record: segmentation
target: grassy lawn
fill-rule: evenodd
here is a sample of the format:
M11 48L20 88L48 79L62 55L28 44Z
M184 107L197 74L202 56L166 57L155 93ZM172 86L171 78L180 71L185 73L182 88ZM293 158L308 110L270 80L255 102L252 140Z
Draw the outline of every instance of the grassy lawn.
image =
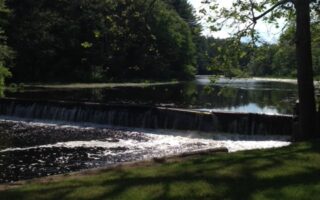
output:
M0 192L0 198L9 200L20 199L135 199L160 200L167 199L260 199L298 200L320 198L320 142L294 144L289 147L278 149L251 151L227 154L217 154L193 157L184 160L144 166L130 167L123 167L112 170L105 170L96 174L66 177L66 178L44 183L29 183L19 188Z

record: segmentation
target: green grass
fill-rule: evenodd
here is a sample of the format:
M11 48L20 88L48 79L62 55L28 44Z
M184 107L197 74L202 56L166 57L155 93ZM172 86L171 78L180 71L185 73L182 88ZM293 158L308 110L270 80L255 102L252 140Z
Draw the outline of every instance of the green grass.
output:
M98 199L135 199L159 200L168 199L235 199L239 200L256 199L264 200L269 199L289 200L320 199L320 141L295 144L286 148L266 150L258 150L227 154L216 154L196 157L177 162L170 162L162 164L155 164L150 166L128 167L103 171L95 175L87 175L76 177L69 177L47 183L31 183L16 189L0 192L0 199L12 200L17 199Z

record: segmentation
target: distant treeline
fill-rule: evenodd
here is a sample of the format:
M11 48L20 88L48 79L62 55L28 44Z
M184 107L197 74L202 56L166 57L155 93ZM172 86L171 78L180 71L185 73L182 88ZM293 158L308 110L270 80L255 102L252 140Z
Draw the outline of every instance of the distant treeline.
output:
M278 42L274 44L262 43L253 48L247 46L250 44L243 43L239 46L232 44L232 40L226 39L202 38L202 46L205 53L202 54L202 62L198 62L198 71L202 74L209 74L222 75L230 77L241 76L245 76L249 77L253 76L266 77L280 77L295 78L297 74L297 61L295 45L295 26L290 26L282 33ZM312 46L314 75L320 78L320 24L312 24Z
M218 39L201 36L202 28L192 6L185 0L21 0L0 0L0 84L3 84L4 77L10 76L9 68L12 75L11 81L16 82L95 82L159 80L192 80L196 74L207 74L224 75L229 77L238 76L263 76L294 77L296 73L296 63L294 33L294 26L290 26L282 35L278 44L261 44L253 48L244 43L235 46L230 39ZM312 27L313 37L313 58L316 75L320 75L320 24L314 23Z
M266 44L258 47L254 53L248 64L248 68L247 68L249 75L256 76L264 76L287 77L296 77L297 72L296 68L297 64L296 50L295 45L295 26L291 25L283 32L278 43L274 44ZM312 23L311 29L312 35L312 39L311 43L312 45L314 75L320 77L320 23Z
M198 62L198 67L198 71L203 74L208 74L223 75L228 77L241 76L276 77L282 77L295 78L297 74L297 61L295 45L295 25L290 25L282 33L278 42L274 44L264 43L259 43L254 47L249 47L251 44L242 43L239 45L232 44L233 40L225 39L217 39L208 37L202 39L202 46L205 50L203 56L202 62ZM311 28L312 34L313 67L315 76L320 77L320 23L313 23Z

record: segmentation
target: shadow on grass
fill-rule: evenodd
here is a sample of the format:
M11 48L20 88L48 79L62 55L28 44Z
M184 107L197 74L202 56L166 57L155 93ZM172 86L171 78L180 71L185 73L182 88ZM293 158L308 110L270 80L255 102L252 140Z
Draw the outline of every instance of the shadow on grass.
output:
M14 190L6 191L0 193L0 199L120 199L150 199L157 200L170 199L174 200L179 199L315 199L320 193L320 142L312 142L299 144L284 148L272 150L254 151L249 151L232 154L219 154L210 156L206 156L177 163L167 163L153 167L142 167L131 169L122 169L107 171L98 176L88 177L43 185L35 185ZM85 193L80 191L85 189Z

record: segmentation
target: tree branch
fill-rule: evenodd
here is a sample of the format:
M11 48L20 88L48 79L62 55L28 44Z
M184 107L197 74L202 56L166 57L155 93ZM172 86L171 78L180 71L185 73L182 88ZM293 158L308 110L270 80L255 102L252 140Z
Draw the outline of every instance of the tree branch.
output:
M256 24L256 20L253 20L252 27L252 29L250 33L252 39L253 45L255 42L254 31L253 31L255 28ZM253 19L257 18L255 16L254 8L254 4L253 0L250 0L251 7L251 11L252 19Z
M251 7L251 11L252 19L255 19L254 6L253 0L250 0ZM254 21L254 23L255 23L255 22Z
M256 23L256 21L260 19L266 15L271 12L279 6L283 5L287 3L292 2L292 0L283 0L279 2L274 5L263 13L258 16L254 18L253 17L253 22Z

